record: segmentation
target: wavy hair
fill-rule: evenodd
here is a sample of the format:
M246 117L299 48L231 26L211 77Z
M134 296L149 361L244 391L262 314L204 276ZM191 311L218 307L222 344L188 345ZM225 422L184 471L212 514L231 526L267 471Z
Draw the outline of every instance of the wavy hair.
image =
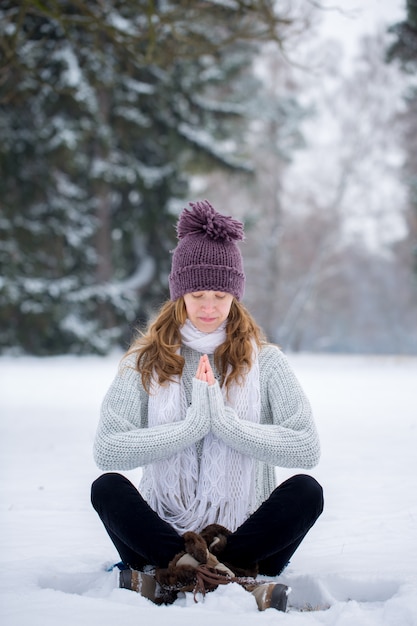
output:
M184 358L179 353L181 342L180 330L187 318L185 303L182 296L174 301L168 301L163 304L154 320L150 323L146 332L139 334L130 347L126 355L136 355L136 369L140 374L145 391L150 394L152 379L156 378L160 385L174 381L176 376L181 376L184 368ZM226 340L214 351L214 364L220 375L220 385L225 384L228 392L232 383L242 384L246 373L252 365L253 353L253 342L260 348L266 341L262 331L244 305L234 298L232 302L226 326Z

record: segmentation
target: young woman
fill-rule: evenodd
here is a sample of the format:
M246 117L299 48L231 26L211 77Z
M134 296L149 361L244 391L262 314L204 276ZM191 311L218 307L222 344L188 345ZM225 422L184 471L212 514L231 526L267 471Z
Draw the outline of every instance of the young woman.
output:
M179 242L173 253L171 273L169 277L170 297L144 335L139 335L122 361L118 373L104 400L94 446L95 463L106 472L92 484L92 501L126 568L120 575L120 585L138 590L155 601L171 602L180 590L212 588L224 580L242 580L239 576L278 575L323 510L322 487L310 475L298 474L276 487L274 467L312 468L319 460L319 442L309 403L280 348L266 342L259 327L241 302L245 280L242 258L237 242L243 239L243 223L219 213L206 201L193 203L181 213L177 229ZM280 583L255 584L249 585L261 610L271 607L286 610L286 588ZM117 471L131 470L138 467L144 468L139 490Z

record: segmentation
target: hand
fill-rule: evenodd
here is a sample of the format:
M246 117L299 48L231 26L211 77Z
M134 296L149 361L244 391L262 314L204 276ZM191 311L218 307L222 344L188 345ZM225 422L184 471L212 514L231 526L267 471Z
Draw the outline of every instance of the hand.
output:
M208 385L213 385L215 382L215 378L207 355L203 355L200 359L196 374L197 379L208 383Z

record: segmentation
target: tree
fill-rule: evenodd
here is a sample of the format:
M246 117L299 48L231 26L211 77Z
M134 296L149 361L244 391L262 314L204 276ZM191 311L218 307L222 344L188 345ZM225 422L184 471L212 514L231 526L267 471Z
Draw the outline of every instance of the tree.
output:
M398 68L385 64L386 34L364 38L360 53L346 75L336 61L342 56L334 43L321 44L316 56L310 55L311 64L318 57L327 60L321 72L315 66L308 71L280 62L276 67L263 63L264 83L270 98L264 102L250 141L256 146L255 173L250 186L240 189L225 177L220 185L218 175L213 186L220 207L227 207L232 201L246 221L247 241L243 248L247 278L246 302L271 339L287 350L414 353L417 349L415 318L415 298L404 257L408 232L405 189L401 174L404 155L402 144L402 94L406 81ZM274 108L286 113L280 116L275 112L271 118L277 122L275 132L266 119Z
M404 96L406 110L403 116L404 130L403 141L407 154L407 158L404 168L404 177L408 190L409 205L407 214L408 230L409 235L403 243L403 252L409 259L409 263L413 265L417 275L417 88L414 81L409 86ZM388 62L398 62L405 73L411 77L415 76L417 68L417 0L407 0L407 12L405 20L392 26L389 30L394 36L395 40L389 47L387 53Z
M125 343L129 323L147 317L154 304L165 294L169 261L167 252L174 246L175 235L173 225L180 200L187 195L189 175L215 166L234 171L248 171L245 137L243 94L251 80L249 69L260 42L272 40L281 45L294 23L292 16L279 14L274 2L129 2L114 0L89 1L45 0L16 2L5 0L0 7L1 50L0 91L2 143L0 147L0 194L3 203L0 260L2 270L0 324L0 347L12 346L38 355L66 352L106 352L116 343Z
M245 222L247 239L242 249L244 255L247 278L245 298L246 303L253 312L270 340L279 342L277 323L282 314L282 303L279 297L282 281L285 280L281 243L285 228L285 209L283 205L283 187L286 174L294 155L304 144L301 128L303 122L310 113L307 107L300 104L293 82L294 67L273 46L266 46L258 58L256 71L259 81L258 89L253 92L248 112L250 122L248 132L248 145L252 154L253 174L249 177L235 176L231 178L220 171L205 177L205 192L222 211L228 211L231 206L235 215L239 215Z
M291 349L369 352L415 352L417 339L412 321L412 291L397 247L407 234L407 224L404 218L405 194L401 171L404 155L401 143L401 118L404 77L393 67L387 67L384 61L386 38L382 33L372 37L364 37L360 54L356 59L350 74L327 80L325 98L316 99L318 115L306 120L304 131L306 150L287 174L283 195L284 213L281 274L282 278L280 296L283 314L278 324L281 344ZM294 215L290 209L291 205L297 207Z

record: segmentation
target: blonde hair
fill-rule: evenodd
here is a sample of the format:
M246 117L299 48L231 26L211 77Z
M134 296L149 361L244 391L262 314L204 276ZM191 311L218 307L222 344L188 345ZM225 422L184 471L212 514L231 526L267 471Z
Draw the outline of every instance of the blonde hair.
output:
M184 359L179 353L181 342L180 330L187 318L185 303L182 296L176 300L166 302L160 309L156 317L149 325L146 333L140 333L128 350L127 355L135 354L136 358L136 368L141 375L142 383L147 393L150 393L151 383L153 376L157 379L160 385L174 381L175 376L181 376L184 368ZM228 391L232 382L243 383L245 374L252 366L253 350L253 340L259 348L266 341L262 331L244 305L234 298L232 302L226 326L226 340L214 351L214 364L220 375L220 385L225 384Z

